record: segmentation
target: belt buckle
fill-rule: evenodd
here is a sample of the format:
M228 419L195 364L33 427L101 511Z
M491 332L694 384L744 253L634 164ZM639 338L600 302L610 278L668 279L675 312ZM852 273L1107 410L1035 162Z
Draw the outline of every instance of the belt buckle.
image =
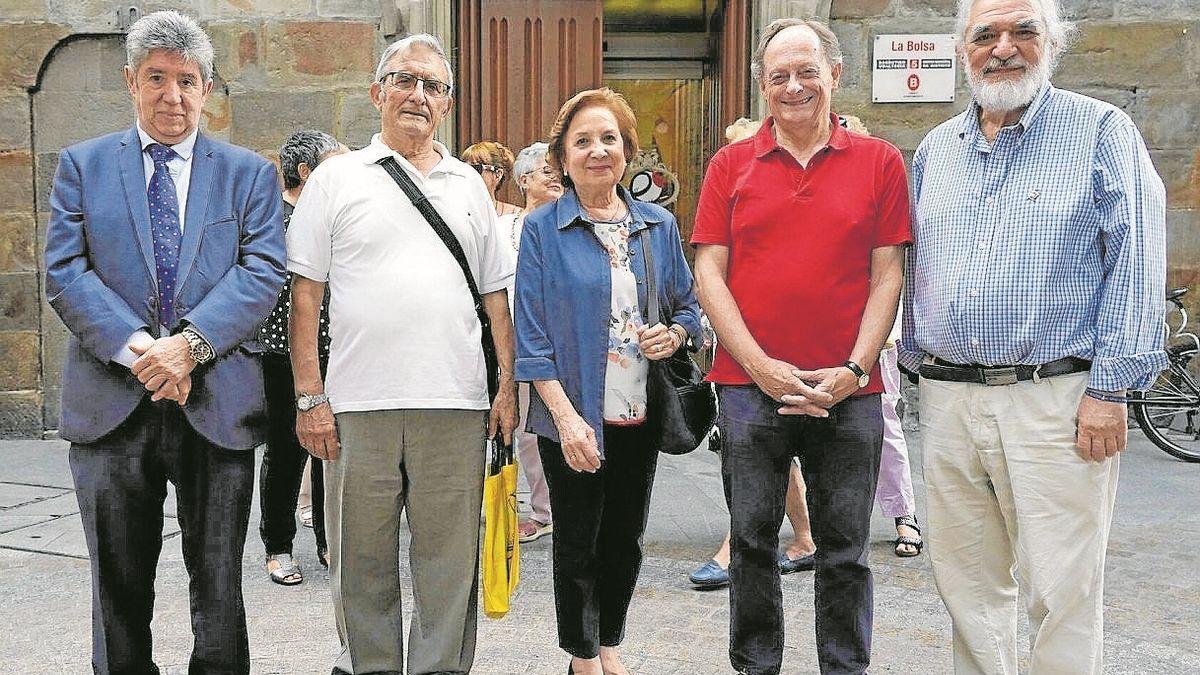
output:
M984 384L990 386L1010 385L1018 382L1017 371L1015 366L1010 367L994 368L981 368Z

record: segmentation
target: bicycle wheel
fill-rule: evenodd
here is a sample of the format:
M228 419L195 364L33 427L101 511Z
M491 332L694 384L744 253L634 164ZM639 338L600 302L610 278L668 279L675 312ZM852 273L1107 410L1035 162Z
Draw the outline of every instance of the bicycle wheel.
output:
M1145 435L1158 447L1176 458L1190 462L1200 462L1200 392L1195 375L1190 370L1196 350L1187 346L1175 346L1167 349L1170 362L1168 369L1161 374L1150 388L1144 392L1131 392L1130 403L1136 420Z

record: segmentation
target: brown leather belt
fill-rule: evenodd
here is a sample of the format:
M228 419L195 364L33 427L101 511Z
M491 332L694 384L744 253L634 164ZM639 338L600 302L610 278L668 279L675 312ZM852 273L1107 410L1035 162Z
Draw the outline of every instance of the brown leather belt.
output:
M919 369L920 376L931 380L953 382L982 384L990 386L999 386L1013 384L1018 382L1088 371L1091 367L1091 361L1076 357L1066 357L1039 365L1003 365L957 364L935 358L932 363L923 363Z

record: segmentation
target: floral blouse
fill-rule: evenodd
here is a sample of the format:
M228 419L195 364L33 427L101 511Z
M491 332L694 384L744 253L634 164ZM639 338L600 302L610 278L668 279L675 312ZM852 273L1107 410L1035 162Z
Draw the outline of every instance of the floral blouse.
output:
M638 329L645 325L639 306L636 277L632 271L628 239L631 220L627 217L618 222L593 221L593 231L609 254L611 267L612 288L603 416L605 422L620 425L639 424L645 420L647 401L646 387L649 364L639 347Z

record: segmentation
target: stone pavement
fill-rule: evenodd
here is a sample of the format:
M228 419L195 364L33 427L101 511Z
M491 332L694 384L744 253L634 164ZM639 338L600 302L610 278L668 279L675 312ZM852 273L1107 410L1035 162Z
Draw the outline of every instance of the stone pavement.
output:
M1106 580L1107 661L1109 673L1200 673L1200 465L1181 464L1151 446L1134 431L1132 447L1124 456ZM0 673L88 673L90 648L90 579L64 443L51 441L0 441ZM712 552L727 526L717 460L711 453L697 452L685 457L662 457L646 541L647 556L632 608L624 650L628 666L641 675L727 673L728 591L691 591L685 575ZM329 603L329 580L317 564L311 531L300 529L295 550L306 575L305 584L287 589L270 583L260 565L262 546L256 531L258 510L256 502L245 559L245 589L254 673L327 673L337 645ZM877 576L873 673L951 673L949 620L934 589L927 555L905 561L892 555L890 522L875 514L871 561ZM504 620L481 619L475 671L482 674L561 673L567 659L556 647L549 559L549 537L523 548L521 585L513 600L514 609ZM167 674L185 674L190 642L186 584L172 504L167 504L154 627L157 661ZM800 573L783 578L787 624L784 673L816 672L812 627L812 574ZM919 436L909 434L918 496L921 503ZM412 604L404 569L406 603Z

